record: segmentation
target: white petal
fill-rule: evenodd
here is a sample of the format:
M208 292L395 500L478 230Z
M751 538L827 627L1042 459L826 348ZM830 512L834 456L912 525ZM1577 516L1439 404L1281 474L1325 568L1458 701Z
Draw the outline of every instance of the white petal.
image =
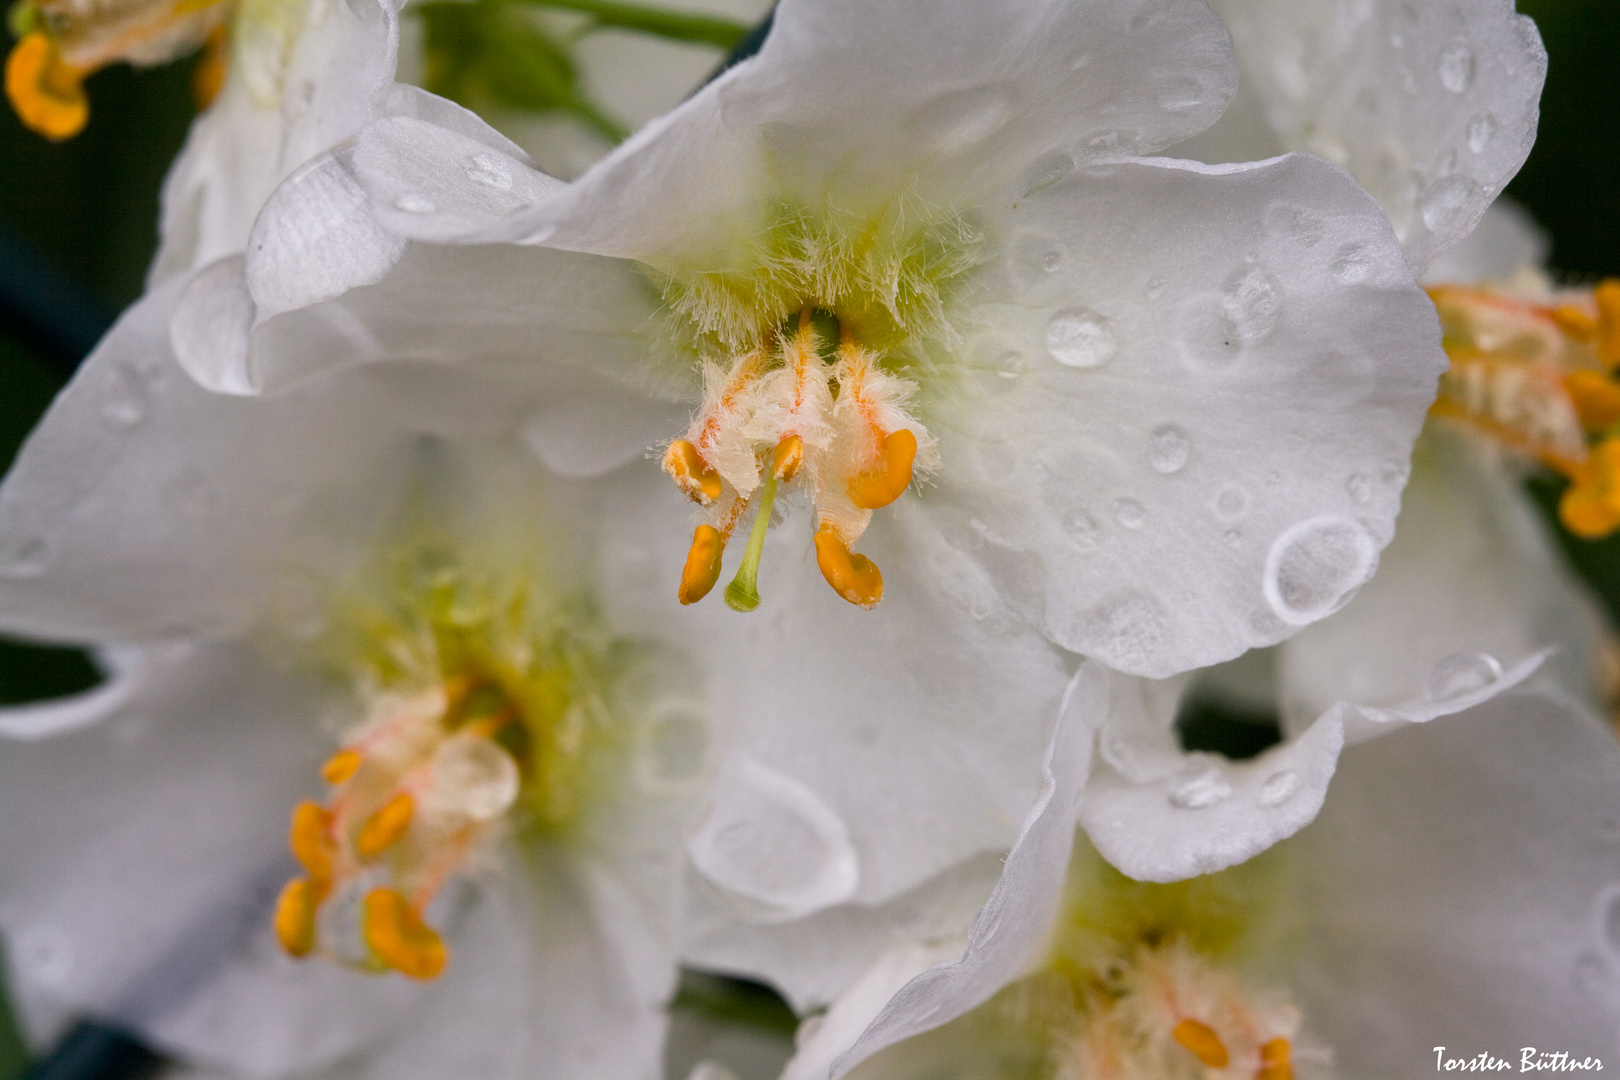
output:
M938 966L909 981L889 1002L852 1048L835 1061L830 1075L834 1080L882 1048L942 1025L986 1001L1005 984L1026 973L1042 956L1061 902L1076 819L1091 762L1093 723L1108 709L1109 673L1088 663L1081 668L1067 690L1043 769L1043 785L1009 857L1001 880L971 929L968 946L960 960Z
M1293 846L1303 872L1297 910L1309 913L1310 930L1299 938L1307 953L1294 984L1311 1027L1335 1049L1335 1064L1349 1076L1406 1075L1434 1055L1434 1045L1511 1057L1517 1070L1520 1046L1611 1058L1620 1006L1620 907L1620 758L1611 733L1570 705L1535 694L1512 694L1451 720L1400 733L1348 752L1317 824Z
M1434 260L1424 275L1425 282L1473 284L1488 281L1507 281L1523 268L1539 268L1545 265L1551 246L1551 239L1522 206L1505 196L1500 196L1490 205L1476 227L1465 237Z
M258 313L245 277L243 255L226 255L191 276L175 308L169 331L169 343L182 368L202 387L220 393L243 396L256 392L256 381L248 367L249 336Z
M1274 642L1341 606L1372 573L1391 534L1409 452L1445 361L1432 304L1414 285L1381 210L1341 172L1311 157L1294 155L1254 165L1212 167L1153 158L1085 169L1005 210L1006 255L982 274L976 316L953 363L965 368L961 382L931 381L922 418L941 432L937 508L973 516L980 539L954 526L946 536L967 553L1027 617L1041 620L1058 643L1134 673L1164 676Z
M1251 86L1283 148L1312 151L1346 168L1387 210L1415 269L1421 271L1437 254L1466 234L1524 161L1534 140L1547 58L1533 21L1515 13L1512 0L1428 0L1417 5L1386 0L1350 5L1328 0L1220 0L1214 5L1230 27L1244 82Z
M147 673L144 649L140 659L127 670L119 672L91 690L68 697L0 708L0 737L28 742L51 738L96 725L120 714L139 690Z
M1226 34L1203 5L1177 0L1130 3L1054 0L951 0L922 10L903 0L784 0L762 51L641 132L557 198L525 215L535 239L558 246L637 258L655 265L710 263L747 238L761 216L786 204L872 214L903 195L928 205L967 209L1008 187L1040 161L1149 152L1205 128L1218 114L1235 87Z

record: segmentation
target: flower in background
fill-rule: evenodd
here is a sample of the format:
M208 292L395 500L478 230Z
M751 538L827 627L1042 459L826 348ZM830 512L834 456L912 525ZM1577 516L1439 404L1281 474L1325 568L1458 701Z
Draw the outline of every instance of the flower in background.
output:
M1461 1059L1485 1052L1516 1061L1521 1045L1568 1051L1576 1059L1613 1053L1612 1015L1620 1000L1620 962L1610 925L1620 898L1620 838L1612 809L1620 781L1620 752L1599 724L1565 699L1512 693L1456 719L1398 733L1346 755L1334 790L1315 826L1256 860L1214 876L1165 886L1130 881L1108 867L1072 832L1089 763L1084 719L1054 740L1045 787L960 960L927 969L927 951L894 952L822 1017L804 1028L788 1078L1024 1075L1228 1078L1403 1075L1423 1069L1440 1043ZM1096 691L1083 674L1074 705Z

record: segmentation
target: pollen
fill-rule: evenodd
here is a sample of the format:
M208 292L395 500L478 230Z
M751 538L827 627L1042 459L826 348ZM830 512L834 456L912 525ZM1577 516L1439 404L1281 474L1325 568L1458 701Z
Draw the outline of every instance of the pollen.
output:
M442 971L448 959L448 950L439 935L423 921L420 915L404 896L389 887L371 890L365 898L363 924L366 943L382 964L412 978L422 980L432 979Z
M349 779L358 771L364 759L358 751L351 749L344 749L331 756L321 767L320 772L321 777L327 784L334 785L342 784Z
M401 840L409 827L415 812L415 801L409 793L401 792L395 794L365 822L354 842L355 852L363 859L373 859Z
M918 445L915 433L903 428L889 433L883 438L882 463L877 469L857 474L848 481L847 488L851 502L862 510L875 510L889 505L899 498L910 484Z
M872 608L882 599L882 577L876 565L863 555L853 554L831 525L824 525L814 536L818 566L827 582L846 601L864 608Z
M1171 1031L1173 1040L1191 1051L1202 1063L1213 1068L1224 1068L1230 1061L1229 1052L1212 1027L1198 1020L1189 1018L1180 1021Z
M5 77L6 93L18 117L25 126L52 141L62 141L79 133L89 121L89 102L82 85L83 73L64 61L55 42L44 31L36 30L23 36L12 49L6 63Z

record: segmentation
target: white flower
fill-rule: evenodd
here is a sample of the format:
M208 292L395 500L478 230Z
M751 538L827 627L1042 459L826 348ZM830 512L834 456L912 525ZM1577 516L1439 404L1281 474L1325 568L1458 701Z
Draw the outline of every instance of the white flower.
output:
M521 379L400 365L326 379L273 400L243 402L199 389L166 352L170 316L184 280L154 291L123 318L48 414L0 491L0 617L7 631L64 640L137 643L114 652L108 683L81 699L0 712L0 732L15 740L1 759L0 917L22 1014L36 1040L82 1012L127 1024L178 1057L262 1078L302 1074L348 1059L363 1076L647 1077L656 1073L673 976L684 835L696 815L716 735L704 706L705 676L687 657L593 610L592 508L602 492L548 477L511 430L544 396Z
M1461 717L1355 748L1315 826L1257 861L1217 875L1169 886L1132 883L1101 864L1081 841L1065 871L1089 761L1084 720L1054 740L1045 787L961 958L907 978L928 961L921 950L893 954L801 1037L799 1053L785 1075L795 1080L845 1075L976 1076L1055 1069L1058 1076L1253 1078L1329 1075L1348 1078L1426 1073L1438 1043L1459 1060L1487 1053L1518 1066L1522 1047L1605 1059L1614 1053L1612 1018L1620 1004L1620 956L1612 925L1620 899L1620 838L1613 806L1620 784L1620 755L1606 730L1563 699L1512 693ZM1082 673L1071 708L1106 685Z
M378 219L397 234L430 241L524 240L579 252L576 264L661 288L665 305L654 320L581 296L605 323L643 330L692 374L702 365L704 405L664 457L680 486L705 506L679 590L690 601L718 581L720 549L752 509L758 522L730 597L742 606L783 587L780 571L751 593L761 559L799 561L809 549L838 594L867 607L911 574L992 625L1035 624L1059 644L1133 671L1160 676L1275 641L1335 609L1369 576L1390 533L1406 456L1438 362L1428 307L1412 288L1382 214L1336 170L1302 156L1225 169L1130 156L1185 138L1217 115L1234 83L1224 35L1201 6L1179 3L956 3L921 20L908 4L783 4L765 48L562 190L470 129L395 117L368 127L348 159ZM346 215L315 266L248 268L252 298L225 334L176 342L210 386L273 389L308 371L309 349L287 347L288 309L380 277L373 250L346 237L372 225ZM312 236L334 217L322 201L279 198L261 223L265 235ZM814 513L785 547L762 543L776 487L801 489ZM424 352L478 352L476 332L456 330L460 342L422 342ZM327 363L363 362L378 355L358 339ZM877 562L852 550L862 538L895 553ZM643 361L618 374L647 380L657 369ZM1367 478L1369 500L1350 495L1353 477Z

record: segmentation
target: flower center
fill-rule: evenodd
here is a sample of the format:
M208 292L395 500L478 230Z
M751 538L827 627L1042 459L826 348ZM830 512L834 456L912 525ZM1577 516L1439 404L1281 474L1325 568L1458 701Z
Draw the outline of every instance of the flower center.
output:
M1560 519L1574 534L1594 540L1620 530L1620 333L1620 280L1610 279L1587 291L1560 294L1547 300L1526 300L1482 287L1442 286L1428 290L1439 310L1451 367L1442 378L1433 414L1460 422L1518 454L1537 461L1571 481L1560 503Z

